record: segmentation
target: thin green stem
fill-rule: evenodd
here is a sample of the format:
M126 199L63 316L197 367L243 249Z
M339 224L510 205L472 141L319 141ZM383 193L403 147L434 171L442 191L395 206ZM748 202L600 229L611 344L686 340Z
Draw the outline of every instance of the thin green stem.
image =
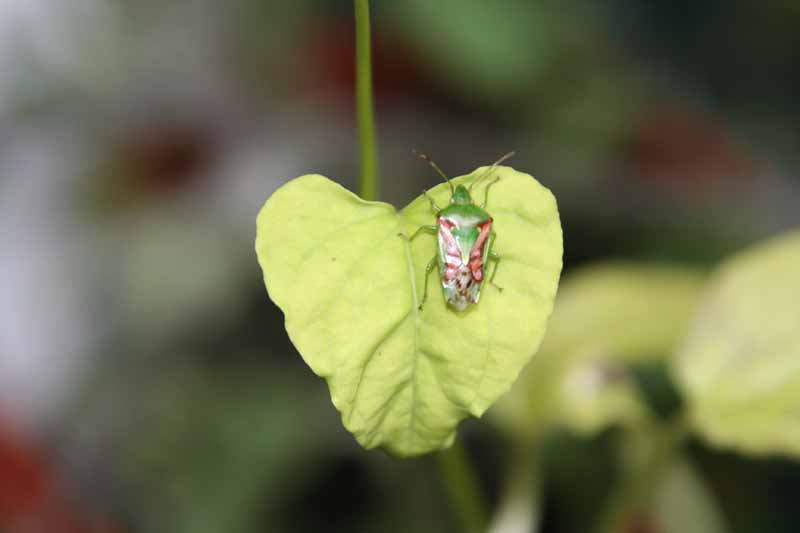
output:
M371 61L371 48L369 0L355 0L356 48L356 104L358 121L361 171L359 186L360 195L366 200L377 200L379 195L379 184L373 97L373 87Z
M471 467L466 451L457 440L450 448L438 454L440 470L454 510L458 515L462 526L461 530L467 533L482 533L486 532L487 516L486 509L477 478Z

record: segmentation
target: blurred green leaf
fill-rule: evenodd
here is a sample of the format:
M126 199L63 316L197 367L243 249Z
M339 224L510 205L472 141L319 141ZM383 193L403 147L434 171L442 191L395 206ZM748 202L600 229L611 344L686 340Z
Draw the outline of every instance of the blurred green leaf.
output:
M692 269L658 264L613 262L585 267L567 277L563 282L540 354L532 361L510 393L499 404L495 411L502 423L513 431L529 432L547 421L565 423L581 432L596 431L611 423L633 421L643 414L643 408L625 364L647 362L669 354L673 345L681 335L700 292L704 276Z
M559 394L558 403L562 417L561 422L578 433L589 435L600 431L613 424L630 425L650 416L638 393L636 384L629 372L621 363L611 360L592 357L578 360L564 373Z
M407 0L392 7L392 19L417 40L428 58L452 80L469 80L469 90L491 95L508 95L509 91L520 91L534 83L557 58L554 34L557 30L559 11L546 9L539 4L517 0L512 0L502 6L476 0L443 0L436 2L421 0ZM464 83L455 83L456 88L464 88Z
M530 176L506 167L496 168L500 181L493 187L489 207L498 236L494 249L503 257L495 280L505 291L485 286L479 304L460 314L447 307L433 281L425 308L419 312L426 265L437 250L434 236L422 236L409 244L397 234L411 234L418 226L435 222L427 199L421 196L399 213L389 204L364 201L323 176L309 175L295 179L275 192L259 214L256 247L270 296L284 312L288 334L314 373L327 379L334 405L340 410L344 424L365 448L384 446L397 455L411 456L446 447L453 441L456 424L468 415L480 416L508 388L540 344L551 311L561 269L562 236L556 203L551 193ZM444 183L429 192L439 205L447 205L451 193ZM454 180L468 184L476 173Z
M306 390L301 396L297 392L301 385L294 374L284 371L265 372L263 367L201 371L179 367L162 369L147 387L153 416L127 438L128 451L122 476L130 486L137 487L142 499L139 519L144 531L170 531L176 533L247 532L267 529L273 532L279 523L279 511L286 494L295 491L315 475L319 459L343 443L340 438L321 440L313 437L317 432L331 433L320 411L324 404L316 390ZM297 424L298 412L302 412L307 424Z
M718 445L735 447L751 453L782 453L800 456L800 419L796 416L800 405L800 231L795 231L742 253L728 261L714 274L711 286L691 324L689 335L674 364L676 380L688 398L693 425L711 442Z
M549 353L604 352L619 360L635 362L662 357L668 353L683 332L698 298L704 279L703 275L690 268L649 263L609 262L583 268L568 278L559 294L557 305L542 349Z
M547 1L508 0L500 4L479 0L442 0L435 2L408 0L385 4L386 26L397 28L417 46L418 54L435 73L436 78L477 105L504 108L519 118L534 110L537 125L541 126L543 121L563 136L567 129L579 130L566 135L574 138L576 134L585 142L596 144L599 136L589 137L588 130L609 133L608 127L620 122L607 110L616 108L619 98L611 100L595 80L596 74L616 81L614 96L624 84L626 97L637 90L622 73L609 70L615 54L608 54L611 25L603 10L590 3L575 3L565 6L563 2ZM551 135L546 127L537 129L537 138ZM582 110L589 113L578 122L572 121ZM555 117L563 115L566 120L559 123Z
M114 241L108 245L121 259L121 278L118 283L120 305L125 325L141 338L154 344L167 340L199 323L226 324L236 320L241 307L239 297L247 281L245 276L235 275L240 264L240 246L215 223L187 217L175 207L169 213L152 211L123 232L118 230L107 236ZM219 313L220 308L227 310L223 315Z

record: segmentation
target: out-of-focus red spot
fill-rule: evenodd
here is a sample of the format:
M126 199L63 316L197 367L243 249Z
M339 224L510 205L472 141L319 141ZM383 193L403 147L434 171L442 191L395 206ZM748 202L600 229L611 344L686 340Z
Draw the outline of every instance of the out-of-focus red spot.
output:
M645 515L640 513L636 513L628 517L623 528L624 533L658 533L658 529L651 519Z
M168 121L162 122L156 121L126 133L117 146L117 163L122 173L138 181L146 192L155 194L171 192L185 185L202 173L209 163L213 146L212 137L208 131L192 125Z
M205 173L212 163L217 149L215 133L210 125L175 119L151 117L141 124L132 124L112 134L108 158L99 165L95 179L94 197L98 211L112 213L116 211L135 208L192 186Z
M25 445L19 437L13 433L9 425L0 421L0 526L7 524L16 516L28 513L38 505L46 495L47 479L46 468L36 452L29 446Z
M626 152L632 176L639 179L673 185L677 188L685 188L733 179L740 181L751 178L756 170L756 163L745 146L735 141L723 124L704 114L676 106L659 106L645 111L635 123L626 146Z
M12 533L121 533L109 523L95 516L91 516L59 490L56 474L48 464L40 450L8 422L0 418L0 531Z
M300 49L295 66L309 78L303 82L303 87L310 87L313 94L318 97L321 93L345 105L352 105L355 92L355 31L352 21L341 21L334 19L323 19L310 22L304 34L312 36L308 44ZM419 67L420 63L410 45L398 36L378 34L373 31L372 44L373 81L376 101L384 101L419 91L425 85L420 83L423 73Z

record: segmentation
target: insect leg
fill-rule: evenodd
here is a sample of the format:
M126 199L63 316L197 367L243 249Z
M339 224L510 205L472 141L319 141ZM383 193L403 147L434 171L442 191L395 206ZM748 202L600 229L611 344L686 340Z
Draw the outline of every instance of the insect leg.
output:
M488 260L490 259L494 261L494 267L491 274L488 278L489 283L500 291L502 292L503 288L494 283L494 279L501 259L500 255L491 250L496 237L496 233L491 232L486 242L484 250L483 265L488 271Z
M490 187L496 183L500 180L500 177L497 177L485 187L485 195L484 200L480 207L485 208L487 204L488 200L488 194Z
M494 267L491 275L489 279L490 284L491 284L495 287L502 292L503 288L494 283L494 278L497 272L498 267L501 259L501 256L495 253L490 253L490 257L494 262Z
M435 202L431 196L429 196L426 190L423 190L423 195L427 198L430 203L431 207L434 212L434 214L438 214L441 210L437 204Z
M423 293L424 291L423 298L418 307L420 311L427 299L428 293L428 284L429 276L431 272L436 266L436 264L439 256L435 255L429 262L426 267L425 275L425 279Z
M438 226L434 225L422 225L413 233L411 237L407 237L404 233L398 233L398 236L410 242L414 240L421 232L427 232L434 235L438 233Z

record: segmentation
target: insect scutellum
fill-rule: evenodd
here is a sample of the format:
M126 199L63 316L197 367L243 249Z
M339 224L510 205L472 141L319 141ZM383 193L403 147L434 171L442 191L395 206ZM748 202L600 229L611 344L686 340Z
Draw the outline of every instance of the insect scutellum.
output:
M436 215L436 225L421 225L410 238L401 232L400 236L410 242L423 232L437 235L438 250L426 267L423 299L419 305L420 310L427 299L428 278L431 272L438 264L445 302L459 312L479 302L482 284L485 278L484 269L492 259L495 264L488 282L502 292L502 289L493 282L501 257L491 250L497 235L492 228L493 218L485 209L489 190L500 178L496 178L485 186L484 202L479 206L474 203L470 192L478 183L490 176L499 164L513 156L514 152L505 154L475 179L468 187L460 184L455 186L443 171L427 155L414 152L419 158L429 163L448 185L451 193L450 204L442 210L427 193L423 191Z

